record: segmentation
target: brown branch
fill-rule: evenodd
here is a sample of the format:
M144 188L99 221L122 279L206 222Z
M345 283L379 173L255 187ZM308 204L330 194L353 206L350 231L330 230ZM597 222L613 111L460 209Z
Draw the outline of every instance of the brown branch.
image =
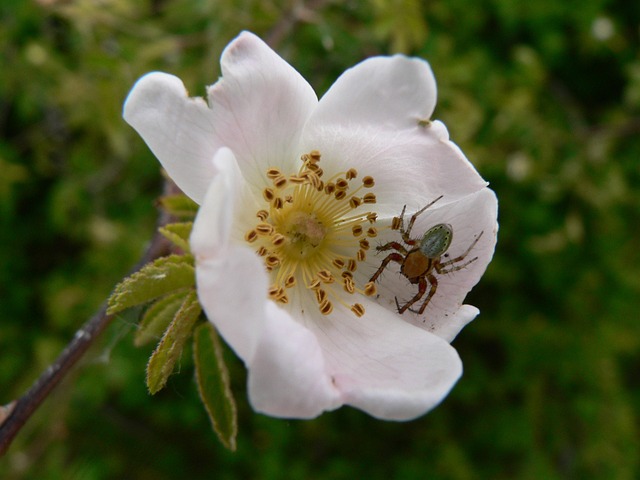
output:
M47 368L28 390L19 399L0 409L0 457L4 455L17 434L51 392L69 372L72 368L111 322L114 317L106 314L106 301L96 314L85 323L75 334L73 339L62 352L51 366ZM130 273L137 271L149 262L170 253L170 243L163 237L156 232L143 256ZM166 214L162 212L157 225L164 225L172 219ZM165 194L175 191L175 186L166 181Z

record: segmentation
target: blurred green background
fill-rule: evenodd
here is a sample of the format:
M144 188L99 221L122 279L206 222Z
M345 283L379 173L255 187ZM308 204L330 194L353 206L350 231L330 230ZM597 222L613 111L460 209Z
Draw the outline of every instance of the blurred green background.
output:
M82 363L28 424L0 464L2 479L478 479L640 479L640 2L621 0L477 0L388 1L212 0L4 0L0 14L0 405L20 395L56 356L139 257L153 231L157 214L153 203L163 185L158 164L140 138L121 119L121 104L136 79L151 69L179 75L195 96L219 76L218 58L223 46L245 28L265 38L322 93L344 69L371 55L403 52L429 59L439 83L439 104L435 113L499 196L501 229L495 260L467 300L482 311L454 342L465 364L465 375L439 409L412 423L384 423L348 407L311 421L282 421L254 414L246 403L245 370L228 351L240 416L239 451L229 454L217 441L196 392L190 355L186 354L167 388L152 399L145 390L144 368L152 347L137 349L131 345L137 312L120 316Z

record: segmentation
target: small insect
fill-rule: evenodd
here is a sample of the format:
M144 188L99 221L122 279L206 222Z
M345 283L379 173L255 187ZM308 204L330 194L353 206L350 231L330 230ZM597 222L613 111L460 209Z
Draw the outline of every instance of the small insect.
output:
M401 306L395 296L398 313L402 314L408 310L414 313L422 314L437 291L438 281L436 274L442 275L460 270L477 260L478 256L465 261L467 256L482 236L482 230L463 254L449 260L447 252L453 239L453 227L449 224L441 223L432 227L419 239L411 238L411 230L418 216L443 197L440 196L412 215L405 231L404 224L405 204L399 217L394 217L391 228L400 231L404 245L398 242L392 241L377 247L377 252L395 250L384 258L380 266L371 278L370 282L375 282L390 262L400 263L400 273L408 279L410 283L418 285L418 292L407 302ZM412 308L426 293L427 295L418 310Z

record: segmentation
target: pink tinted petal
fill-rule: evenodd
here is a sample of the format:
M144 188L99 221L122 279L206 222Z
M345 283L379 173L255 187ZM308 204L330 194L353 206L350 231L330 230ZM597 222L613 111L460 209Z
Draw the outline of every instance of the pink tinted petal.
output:
M390 57L373 57L344 72L322 98L310 121L310 126L331 125L339 125L346 128L357 128L370 125L392 130L398 130L414 127L418 121L429 120L436 105L436 82L429 64L424 60L397 55Z
M221 146L212 134L214 121L212 112L202 98L190 98L181 80L174 76L157 72L146 75L139 79L129 94L125 103L123 114L124 118L141 136L180 189L198 203L202 202L214 172L211 161L216 150Z
M316 338L311 331L301 325L273 303L268 302L267 317L261 339L249 368L249 393L251 404L255 410L273 416L291 418L313 418L328 410L332 410L341 405L339 394L327 373L322 351Z
M216 116L215 133L222 143L234 150L242 172L250 182L257 183L268 167L276 167L285 170L297 160L300 134L303 126L318 100L313 90L300 74L256 36L248 32L243 32L224 50L221 60L222 78L208 89L208 100Z
M314 329L325 355L328 369L333 376L336 387L341 391L344 403L363 410L376 418L390 420L408 420L418 417L433 408L446 396L461 374L462 364L456 351L445 341L438 337L404 322L393 313L364 298L364 303L367 313L363 318L357 318L349 312L344 312L342 317L335 313L330 317L319 319L310 328Z
M448 258L441 257L443 262L461 256L482 232L481 237L462 261L456 262L455 266L461 266L467 261L477 257L477 259L459 270L441 274L435 273L438 283L437 290L422 316L408 311L399 316L405 321L427 330L449 341L453 339L460 329L478 313L474 307L465 306L463 310L459 311L466 295L480 279L492 258L496 243L498 225L497 220L497 202L494 192L486 188L458 201L439 207L439 202L417 217L411 233L411 238L420 239L428 229L437 224L444 223L451 225L453 232L453 240L447 252ZM379 303L393 311L397 310L394 297L402 306L418 292L418 286L409 283L407 279L399 273L400 265L392 261L378 280ZM389 252L381 252L369 258L368 270L361 273L365 279L374 272ZM381 246L390 241L401 241L400 232L391 230L381 230L379 241ZM405 226L415 210L411 208L405 215ZM422 304L420 300L414 306L418 310Z
M206 314L228 343L245 362L250 362L264 323L267 282L267 275L261 262L250 249L238 246L230 245L230 232L242 181L233 155L229 149L223 147L216 154L212 163L218 172L211 183L209 190L195 220L190 242L196 261L196 280L198 296Z

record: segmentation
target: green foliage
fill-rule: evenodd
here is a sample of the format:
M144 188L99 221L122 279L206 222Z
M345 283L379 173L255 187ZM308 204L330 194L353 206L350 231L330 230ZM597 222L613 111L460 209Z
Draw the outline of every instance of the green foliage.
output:
M118 284L109 298L107 313L114 314L131 307L145 304L159 297L195 286L195 274L192 257L188 255L172 255L160 258L148 264Z
M194 369L190 354L180 358L181 375L169 376L166 388L151 398L144 387L144 364L151 351L132 346L135 311L122 313L74 378L62 385L20 436L0 466L2 479L79 478L85 479L140 478L373 479L632 479L640 477L640 386L637 373L640 368L640 195L640 59L638 2L467 0L344 2L297 2L273 0L43 1L0 1L0 55L5 66L0 73L0 346L0 405L15 399L53 359L139 257L155 226L154 204L162 179L157 162L138 136L121 119L122 101L137 78L148 71L163 70L183 78L192 95L202 95L219 74L218 57L225 44L243 28L267 38L322 94L343 70L370 55L403 52L428 58L438 79L439 103L434 117L445 121L454 140L489 181L500 199L500 238L494 262L467 300L482 311L454 342L465 364L465 375L442 405L421 420L401 424L378 422L352 409L342 409L308 422L289 422L257 416L247 404L243 365L229 358L231 386L239 402L237 453L230 454L216 443L190 374ZM190 221L196 212L193 204L161 200L177 216Z
M181 355L186 342L191 336L195 324L201 313L201 308L194 289L188 293L150 358L147 367L147 386L151 394L155 394L164 387L169 377L172 373L175 365Z
M174 244L175 246L188 253L190 252L189 239L193 225L192 221L182 223L172 223L159 228L159 232Z
M176 195L167 195L160 198L159 201L161 208L170 214L180 218L194 218L198 209L198 205L192 200L185 195L181 194Z
M230 386L229 374L224 361L222 346L214 327L207 322L197 327L194 336L194 360L198 390L213 426L214 430L223 444L232 451L236 451L237 421L236 406Z
M134 342L135 346L142 346L155 339L159 339L171 322L182 305L186 296L191 292L189 291L167 295L156 301L146 309L140 321L135 333Z

